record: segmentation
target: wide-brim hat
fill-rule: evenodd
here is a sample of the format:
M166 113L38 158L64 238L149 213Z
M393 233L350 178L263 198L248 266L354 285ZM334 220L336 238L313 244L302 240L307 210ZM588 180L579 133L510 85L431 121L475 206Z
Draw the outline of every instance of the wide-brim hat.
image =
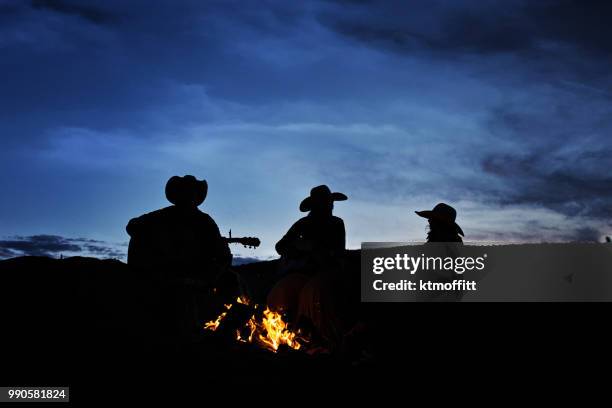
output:
M197 180L193 175L186 175L182 177L178 176L171 177L166 184L165 191L166 198L173 204L185 204L198 206L203 203L207 195L208 187L206 180Z
M420 216L429 219L433 219L438 221L449 225L455 228L456 231L459 235L464 236L463 230L461 228L455 221L456 219L456 210L448 204L442 203L438 203L432 210L416 211L414 212Z
M299 209L303 212L307 212L311 210L313 203L318 202L325 202L344 201L348 199L348 198L345 194L337 192L332 192L327 185L321 185L311 189L310 196L305 198L300 204Z

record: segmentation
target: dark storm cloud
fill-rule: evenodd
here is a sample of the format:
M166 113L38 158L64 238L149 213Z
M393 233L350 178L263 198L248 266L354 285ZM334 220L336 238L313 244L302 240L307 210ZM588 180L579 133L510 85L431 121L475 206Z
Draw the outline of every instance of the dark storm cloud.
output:
M585 50L606 53L612 50L612 26L607 22L612 13L612 3L605 1L579 1L575 0L537 1L510 0L502 2L484 1L437 1L419 4L412 2L359 2L353 3L341 2L346 12L341 13L334 9L320 13L320 21L341 34L373 46L408 53L420 50L466 52L485 54L542 50L542 41L564 42Z
M612 174L606 166L612 164L612 151L577 152L567 157L553 150L521 155L499 154L485 157L482 162L482 167L485 172L500 177L509 189L503 189L500 193L491 193L491 198L502 204L525 204L545 207L569 216L578 215L603 220L612 219ZM594 160L603 167L594 172L587 168Z
M605 54L609 59L612 48L612 27L609 23L609 19L612 15L612 3L605 0L563 0L559 1L537 2L529 2L529 6L525 6L525 12L528 18L532 20L539 29L542 37L547 39L565 41L585 50Z
M460 69L465 69L481 80L503 91L518 87L528 88L545 84L572 93L592 92L609 104L612 97L612 77L609 70L612 59L612 2L606 1L551 0L535 1L520 0L498 1L481 0L475 1L441 1L423 2L378 2L351 4L344 3L320 11L318 15L320 23L356 44L416 61L429 60L432 66L447 65L450 72ZM526 129L527 134L534 134L533 129Z
M487 192L491 201L507 205L532 205L550 209L568 216L580 216L608 224L612 215L612 142L612 119L610 115L610 101L606 95L579 88L570 90L562 89L554 91L540 100L532 99L519 106L508 105L491 109L487 128L501 146L503 142L510 142L511 147L481 153L480 164L485 174L494 177L488 184L481 185L481 191Z
M469 9L457 12L446 18L443 23L445 27L442 42L443 48L465 50L483 53L534 51L539 53L546 50L546 42L569 44L581 50L606 54L612 51L612 28L607 20L612 14L612 5L609 1L589 0L551 0L549 1L533 1L505 2L502 6L499 1L484 10Z
M20 12L23 9L17 4L12 4L8 3L6 4L0 4L0 17L7 16L12 16Z
M554 241L565 242L583 242L594 243L603 241L601 231L592 227L576 227L565 229L543 225L538 223L531 222L526 224L521 232L491 231L482 232L477 230L470 231L470 240L479 241L506 242L546 242L551 236L554 237Z
M320 13L320 22L343 35L373 47L408 54L424 51L494 53L527 49L532 47L535 39L531 29L526 31L526 22L518 17L522 7L520 3L510 1L493 8L490 2L480 2L480 7L470 7L470 2L437 2L425 3L403 2L361 3L341 6L347 9L347 13L340 13L335 10Z
M121 258L125 256L125 252L118 249L117 247L103 241L79 238L75 239L54 235L34 235L30 236L18 236L8 240L4 240L0 241L0 258L7 258L17 256L41 256L56 257L62 254L72 254L76 253L88 256L103 257Z
M104 24L113 23L118 20L118 15L107 11L101 8L87 5L79 4L79 2L71 2L63 0L32 0L31 4L33 8L38 9L49 10L54 12L71 16L76 16L95 24Z
M567 239L568 241L581 242L601 242L601 233L602 232L590 227L582 227L584 228L579 228L574 231L574 234Z

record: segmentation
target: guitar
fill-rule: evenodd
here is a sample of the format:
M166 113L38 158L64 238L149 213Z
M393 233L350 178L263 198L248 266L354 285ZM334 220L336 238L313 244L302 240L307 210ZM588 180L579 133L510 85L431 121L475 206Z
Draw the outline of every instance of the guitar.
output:
M223 237L224 240L229 244L234 243L238 243L243 245L244 247L249 248L257 248L260 244L261 243L259 238L253 237L243 237L235 238L231 236L231 229L229 232L229 237Z

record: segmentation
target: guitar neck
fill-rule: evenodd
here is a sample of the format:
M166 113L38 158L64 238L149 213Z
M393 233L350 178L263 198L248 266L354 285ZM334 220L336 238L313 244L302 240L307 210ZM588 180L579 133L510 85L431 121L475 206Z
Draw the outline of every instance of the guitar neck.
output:
M228 243L241 243L243 240L243 238L230 238L224 237L224 240Z

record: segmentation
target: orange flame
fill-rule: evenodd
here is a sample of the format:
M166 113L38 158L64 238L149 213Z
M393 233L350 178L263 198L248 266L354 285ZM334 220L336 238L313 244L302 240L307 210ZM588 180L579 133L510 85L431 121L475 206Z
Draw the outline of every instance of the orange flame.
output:
M288 325L283 319L280 313L273 311L266 307L260 322L254 314L246 323L245 326L249 333L247 337L242 337L241 330L236 330L236 340L245 343L253 343L254 341L261 346L273 352L277 351L281 345L286 345L295 350L299 350L303 345L299 342L305 340L299 336L299 330L296 332L291 331ZM219 327L227 312L223 312L214 320L208 322L204 325L204 329L215 331ZM242 304L249 305L249 300L244 297L237 297L236 302ZM229 310L232 305L224 305ZM258 304L252 307L257 308Z
M212 331L216 331L220 325L222 320L226 317L227 313L228 312L222 312L216 319L205 323L204 328ZM231 309L232 305L233 304L224 304L224 305L227 310Z
M280 345L285 344L291 348L297 350L299 350L301 346L296 339L297 334L289 330L287 324L283 321L282 317L279 313L272 311L268 308L265 309L263 313L262 325L265 330L266 335L259 334L259 340L270 349L275 352L277 351Z

